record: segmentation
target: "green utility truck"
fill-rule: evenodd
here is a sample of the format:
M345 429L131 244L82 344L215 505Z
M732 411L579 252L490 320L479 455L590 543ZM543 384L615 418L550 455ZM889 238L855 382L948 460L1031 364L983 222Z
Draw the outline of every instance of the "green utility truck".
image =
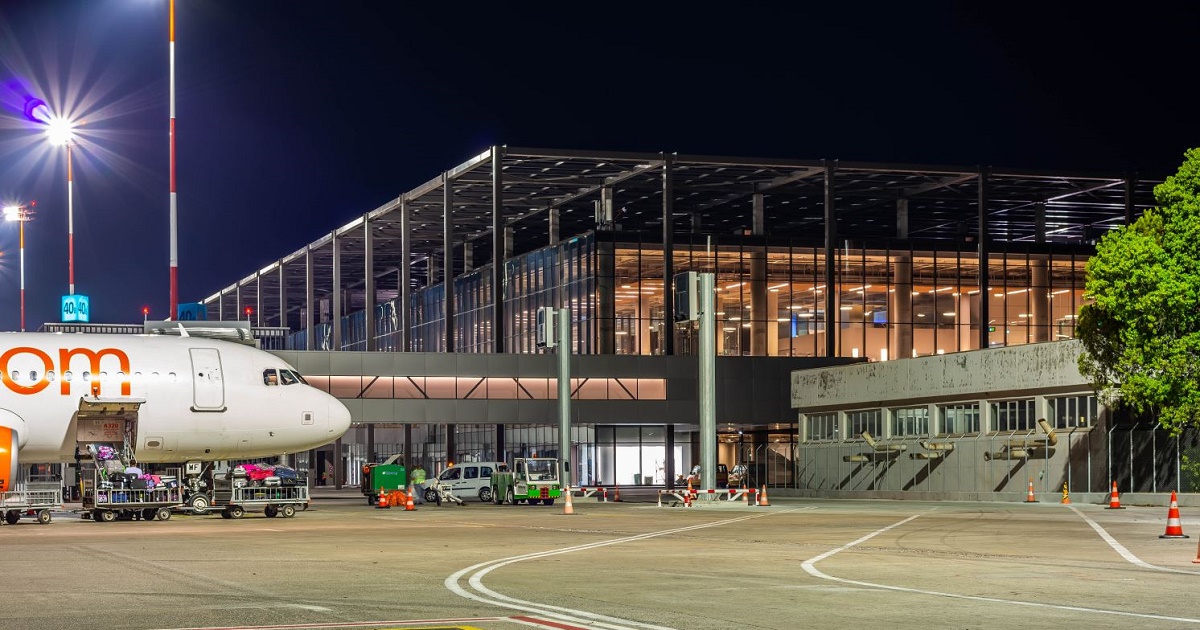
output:
M360 485L361 492L366 497L368 505L376 505L381 490L386 493L395 490L407 490L407 470L403 464L402 455L397 454L378 464L368 464L362 467L362 479Z
M563 494L559 479L559 461L555 458L516 458L510 472L493 472L490 483L492 499L496 505L507 503L513 505L523 502L533 505L540 504L553 505L554 501Z

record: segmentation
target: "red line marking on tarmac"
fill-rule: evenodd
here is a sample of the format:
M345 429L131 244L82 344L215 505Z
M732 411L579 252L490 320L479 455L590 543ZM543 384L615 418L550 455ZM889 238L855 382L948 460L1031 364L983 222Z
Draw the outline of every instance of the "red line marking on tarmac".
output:
M274 625L244 626L217 626L182 628L176 628L171 630L285 630L351 628L374 626L432 624L440 624L485 621L501 621L507 619L503 617L479 617L477 618L460 618L407 620L344 622ZM570 626L561 626L569 630L576 630Z
M514 616L509 618L511 619L557 629L562 630L588 630L586 628L579 626L570 625L552 621L545 620L524 616Z

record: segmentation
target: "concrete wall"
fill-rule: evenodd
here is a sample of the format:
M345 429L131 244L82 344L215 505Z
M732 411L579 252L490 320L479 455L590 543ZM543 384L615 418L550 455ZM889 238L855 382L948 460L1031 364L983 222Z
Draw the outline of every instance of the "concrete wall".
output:
M893 406L897 402L915 403L984 397L994 398L1086 390L1090 387L1078 371L1077 362L1082 347L1079 341L1069 340L883 362L862 363L850 366L793 371L791 381L791 406L801 412L815 412L829 409L880 406Z
M938 403L978 403L983 430L979 434L910 436L902 438L877 437L880 444L903 449L890 453L875 452L859 435L851 435L841 416L841 438L831 442L800 442L797 459L798 488L809 495L832 497L869 497L1024 501L1031 480L1038 500L1060 500L1064 482L1073 494L1102 497L1109 488L1107 413L1101 406L1100 418L1089 426L1056 430L1057 444L1051 447L1043 431L995 432L988 402L1009 399L1034 399L1036 417L1051 419L1048 399L1063 395L1089 395L1092 389L1078 371L1077 359L1082 346L1075 340L992 349L903 360L796 371L792 373L792 405L802 420L806 414L882 408L886 425L889 409L930 406L930 426L935 428ZM1030 457L1015 457L1010 454L1018 443L1037 441L1041 447L1026 451ZM865 456L868 461L846 461ZM941 455L934 460L919 457Z

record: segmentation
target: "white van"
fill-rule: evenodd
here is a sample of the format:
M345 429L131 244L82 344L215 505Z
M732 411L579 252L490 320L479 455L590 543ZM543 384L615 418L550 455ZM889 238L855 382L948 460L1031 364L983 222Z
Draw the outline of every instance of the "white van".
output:
M462 499L476 498L483 502L492 502L490 479L494 471L507 471L509 467L503 462L468 462L455 465L442 471L436 478L436 482L448 489L456 496ZM437 498L430 494L431 489L426 490L426 502L434 502ZM431 486L435 481L431 480L427 485Z

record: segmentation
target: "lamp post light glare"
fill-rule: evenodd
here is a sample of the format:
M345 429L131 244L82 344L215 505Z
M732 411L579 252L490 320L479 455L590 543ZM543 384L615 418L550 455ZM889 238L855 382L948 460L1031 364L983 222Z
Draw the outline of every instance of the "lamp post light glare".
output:
M24 264L24 224L31 219L31 214L27 208L20 206L8 206L3 208L3 214L5 221L15 221L19 223L19 255L20 297L20 331L25 332L25 287Z
M44 125L48 140L53 146L65 146L67 165L68 221L68 257L69 279L69 295L75 295L73 243L73 180L72 147L75 142L74 123L66 118L55 115L43 100L31 97L26 100L24 114L30 121Z

